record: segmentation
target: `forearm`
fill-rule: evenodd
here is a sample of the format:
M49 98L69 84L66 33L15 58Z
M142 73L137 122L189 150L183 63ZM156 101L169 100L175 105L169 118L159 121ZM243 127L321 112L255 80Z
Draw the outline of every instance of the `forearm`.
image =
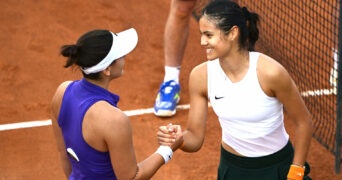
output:
M305 163L310 146L310 144L312 136L313 128L310 120L305 123L302 123L296 124L295 133L294 153L294 157L288 173L287 175L287 179L290 180L301 180L304 178L305 174Z
M156 153L151 154L149 157L142 161L138 164L138 169L136 175L134 179L136 180L140 180L149 179L154 175L161 166L165 164L165 161L161 155Z
M185 130L184 132L183 130L183 141L181 146L180 149L185 152L197 152L202 147L203 141L203 137L202 139L197 137L189 130Z
M295 152L293 160L293 164L301 165L301 167L305 163L310 146L311 140L312 138L313 128L311 123L304 123L296 126L295 133L294 146Z

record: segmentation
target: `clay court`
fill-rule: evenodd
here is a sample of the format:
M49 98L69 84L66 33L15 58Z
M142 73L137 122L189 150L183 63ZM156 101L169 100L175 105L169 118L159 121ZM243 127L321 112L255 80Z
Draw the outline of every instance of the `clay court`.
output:
M76 69L63 69L65 59L59 55L59 49L61 45L75 42L80 35L92 29L108 29L114 32L120 31L129 27L134 27L139 35L139 42L137 48L126 58L125 71L123 77L113 81L109 90L121 96L119 107L129 114L133 130L133 139L137 157L139 161L144 159L158 148L156 133L159 126L170 123L186 125L189 99L188 90L188 76L192 68L205 60L204 51L200 47L197 21L191 19L190 35L181 74L181 83L182 91L180 105L184 105L173 118L160 119L151 113L155 97L164 73L163 54L163 33L169 7L170 0L119 0L115 1L105 0L49 0L45 1L21 0L0 1L0 17L1 21L0 32L0 53L2 54L0 62L0 126L11 124L38 121L38 126L23 128L19 128L24 124L14 124L16 128L0 131L0 180L43 179L65 179L58 156L56 144L50 123L49 106L50 100L56 88L62 81L80 79L81 73ZM203 147L199 152L190 154L179 151L175 153L173 159L159 170L152 179L160 180L216 179L216 172L219 161L219 154L221 133L217 118L210 107L207 125L207 134ZM334 169L334 156L313 138L308 160L311 166L311 177L315 180L330 180L342 178L342 174L336 175ZM286 122L287 128L291 135L291 124Z

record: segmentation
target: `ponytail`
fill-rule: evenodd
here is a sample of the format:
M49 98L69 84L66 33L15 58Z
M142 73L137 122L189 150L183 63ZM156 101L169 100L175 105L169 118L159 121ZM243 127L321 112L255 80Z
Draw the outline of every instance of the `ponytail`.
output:
M259 37L259 31L257 27L257 23L259 22L259 18L258 14L251 12L250 13L246 7L243 7L242 10L242 12L246 19L247 23L248 39L247 38L248 44L248 50L250 51L254 51L255 49L255 44Z
M66 68L71 66L75 64L76 64L77 59L78 55L77 56L78 52L78 46L76 45L64 45L61 47L60 54L63 56L68 58L65 65L63 66Z

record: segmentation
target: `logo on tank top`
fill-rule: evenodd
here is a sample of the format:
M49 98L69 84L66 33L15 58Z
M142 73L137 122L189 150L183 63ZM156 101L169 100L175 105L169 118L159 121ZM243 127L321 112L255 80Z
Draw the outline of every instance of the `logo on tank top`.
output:
M67 152L72 158L78 162L80 161L77 155L72 148L68 147L70 148L67 148Z
M224 98L224 96L216 96L215 94L215 100L218 100Z

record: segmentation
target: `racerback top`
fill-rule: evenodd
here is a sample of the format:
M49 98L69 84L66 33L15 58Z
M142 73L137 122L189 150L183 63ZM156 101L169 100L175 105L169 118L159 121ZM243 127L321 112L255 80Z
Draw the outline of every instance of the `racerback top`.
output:
M120 97L114 94L101 87L95 85L83 79L72 82L66 89L63 98L58 120L59 125L61 128L66 148L71 148L79 160L77 161L69 155L69 160L72 166L72 170L69 180L78 179L87 179L110 180L116 179L111 163L109 152L100 152L88 145L84 139L82 133L82 124L84 116L90 106L99 101L106 101L116 107Z
M226 75L221 67L218 59L207 62L208 82L208 97L214 111L218 117L222 130L222 140L240 154L249 157L258 157L271 154L281 149L287 144L289 137L284 127L283 114L283 105L276 98L266 95L260 85L257 74L257 64L260 53L256 52L249 52L249 68L243 79L238 82L233 83Z

